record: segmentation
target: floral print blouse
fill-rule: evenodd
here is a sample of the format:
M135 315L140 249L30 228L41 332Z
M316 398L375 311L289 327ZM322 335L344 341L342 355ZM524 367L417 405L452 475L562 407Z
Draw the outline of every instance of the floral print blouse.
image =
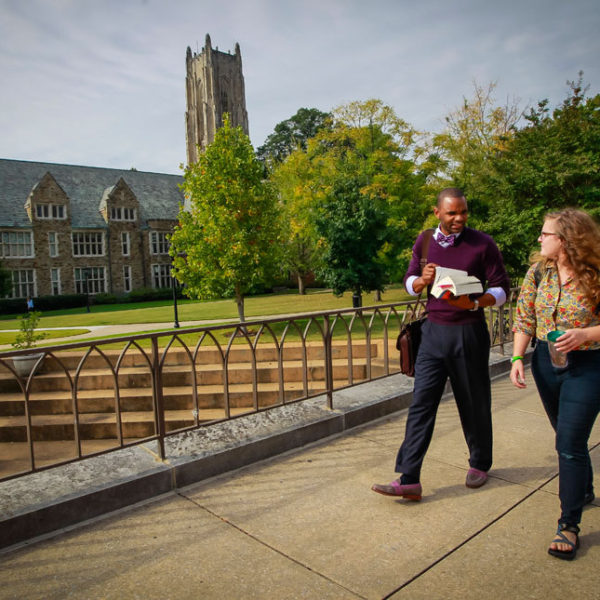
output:
M513 330L519 332L536 337L541 340L546 340L549 332L555 329L563 330L577 328L582 328L600 325L600 315L594 312L594 307L570 277L560 286L557 269L553 267L549 267L543 272L538 288L535 283L535 271L538 263L534 263L529 269L524 279L517 303L517 312ZM600 342L589 342L579 347L578 350L600 349Z

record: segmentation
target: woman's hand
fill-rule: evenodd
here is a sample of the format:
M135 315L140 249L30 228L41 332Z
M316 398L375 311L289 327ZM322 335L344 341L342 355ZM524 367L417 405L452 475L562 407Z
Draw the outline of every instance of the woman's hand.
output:
M577 349L588 340L587 330L580 328L576 329L568 329L562 336L558 338L555 344L556 350L565 353Z
M514 361L511 368L510 376L511 382L518 388L526 388L524 373L524 368L523 359Z
M512 365L510 375L511 382L518 388L526 388L524 373L524 366L523 357L526 353L527 348L531 341L532 335L518 331L514 331L513 346L513 354Z

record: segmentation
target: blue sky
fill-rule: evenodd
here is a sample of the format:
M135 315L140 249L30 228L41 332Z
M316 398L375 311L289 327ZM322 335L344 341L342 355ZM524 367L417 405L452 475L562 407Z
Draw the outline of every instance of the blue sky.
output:
M567 80L574 80L582 69L591 95L600 91L600 3L596 0L419 0L230 0L223 2L200 0L0 0L0 158L6 158L176 173L185 158L185 56L187 45L199 53L208 32L214 48L233 51L236 41L241 47L251 139L255 147L261 145L277 123L292 116L302 106L327 111L346 102L378 98L395 109L397 114L420 130L441 131L445 115L472 94L474 80L483 85L496 81L498 104L516 97L524 107L547 97L554 107L567 95Z

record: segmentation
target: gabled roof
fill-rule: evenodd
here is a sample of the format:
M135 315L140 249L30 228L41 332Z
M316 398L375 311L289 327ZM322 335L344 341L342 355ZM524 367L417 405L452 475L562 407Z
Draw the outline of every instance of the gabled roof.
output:
M24 161L0 159L0 227L30 227L31 223L24 208L25 203L33 188L47 173L51 174L70 199L72 224L73 228L107 227L99 211L100 204L107 189L114 187L121 177L136 196L140 205L140 219L143 227L145 221L153 219L176 219L179 212L180 205L184 205L184 196L179 186L183 181L183 176L126 170Z

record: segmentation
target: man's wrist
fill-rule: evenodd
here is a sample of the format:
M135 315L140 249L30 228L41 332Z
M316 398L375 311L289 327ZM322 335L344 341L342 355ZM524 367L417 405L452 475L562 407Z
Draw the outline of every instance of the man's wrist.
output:
M420 293L428 286L425 282L422 277L419 277L415 280L414 280L412 285L415 292Z
M479 301L480 300L476 299L474 300L473 301L473 307L468 310L472 311L477 311L479 308Z

